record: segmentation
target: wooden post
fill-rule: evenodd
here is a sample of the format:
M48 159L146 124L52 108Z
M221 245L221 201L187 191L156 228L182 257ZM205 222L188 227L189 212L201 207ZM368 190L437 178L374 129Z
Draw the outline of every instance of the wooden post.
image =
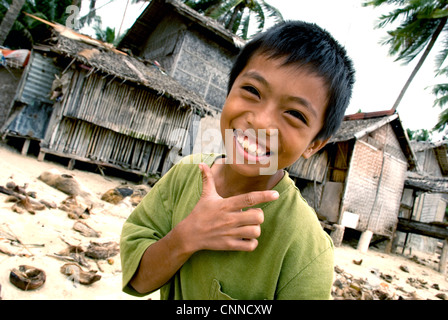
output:
M391 237L387 242L385 249L385 253L390 254L390 253L394 253L397 245L397 241L396 239L398 238L395 231L394 231Z
M330 235L333 241L335 247L337 247L341 245L343 240L343 236L345 231L345 227L341 225L335 224L333 226L334 229L331 231L331 235Z
M40 150L38 157L37 156L37 161L41 162L44 161L45 156L45 152L41 151Z
M448 239L446 239L443 241L443 245L439 263L439 272L445 275L446 273L447 268L448 246Z
M75 165L76 160L72 158L69 160L68 166L68 170L73 170Z
M362 252L364 253L368 251L371 239L373 235L373 232L369 230L365 230L361 235L360 240L359 238L357 249Z
M21 152L21 154L26 156L27 155L31 140L29 139L25 139L24 142Z

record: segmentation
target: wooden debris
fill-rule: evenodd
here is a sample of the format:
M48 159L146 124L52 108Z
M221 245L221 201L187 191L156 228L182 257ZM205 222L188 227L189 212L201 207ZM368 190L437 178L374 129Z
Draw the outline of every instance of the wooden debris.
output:
M399 269L400 267L400 271L401 270L404 272L409 273L409 271L408 267L404 265L400 265Z
M101 200L114 204L117 204L127 197L130 197L131 202L133 206L137 206L151 189L149 186L145 185L130 186L126 185L127 186L120 186L113 189L108 190L101 196Z
M63 261L68 262L73 262L77 263L82 266L90 269L90 265L85 257L85 253L84 249L80 246L74 246L70 245L65 249L64 249L57 253L53 254L47 254L47 256Z
M73 227L74 230L82 234L83 236L88 237L93 237L97 238L100 237L100 232L97 231L92 228L86 223L82 221L78 220L79 221L76 221Z
M112 204L117 204L123 200L124 198L124 196L119 192L115 189L111 189L107 191L102 195L101 200L105 201Z
M9 231L8 236L9 236L11 241L16 242L22 246L29 252L30 256L33 256L33 253L29 250L28 246L21 241L18 237L11 229L7 224L6 226Z
M437 296L436 297L442 300L448 300L448 296L444 293L439 293L435 295Z
M119 253L119 244L115 242L111 241L110 242L102 243L91 242L88 247L85 253L87 257L100 260L103 259L107 259L116 255Z
M36 211L41 211L45 209L46 208L43 204L39 203L39 202L35 204L31 202L28 196L27 195L25 199L21 199L19 200L13 205L12 210L20 214L24 212L24 210L25 210L31 214L36 214Z
M45 283L46 279L46 275L44 271L40 269L30 266L24 265L20 265L18 269L13 269L10 273L10 282L17 287L25 291L34 290L40 287Z
M18 213L23 213L25 209L26 210L31 213L35 215L35 211L41 210L45 210L45 206L40 202L30 198L24 191L25 195L23 194L2 186L0 186L0 192L8 195L17 198L16 204L12 207L13 211L14 211ZM11 198L8 198L8 201L11 201Z
M89 205L93 205L95 201L94 202L93 196L90 191L89 191L77 181L73 175L64 174L60 172L56 169L52 169L42 173L38 178L40 180L52 187L70 196L78 196L83 198Z
M374 287L368 283L366 279L355 278L350 274L346 273L342 268L335 266L335 280L333 284L332 294L333 300L395 300L399 298L395 293L389 292L387 285Z
M42 199L38 201L40 201L40 203L41 203L47 207L49 209L55 209L57 208L57 204L56 203L52 201L49 201Z
M0 253L4 254L11 257L16 255L10 251L6 248L0 245Z
M353 260L353 263L356 265L361 265L363 261L363 259L359 259L361 260Z
M67 263L62 266L60 270L62 274L69 276L69 279L76 283L79 283L85 285L89 285L100 280L102 276L97 274L97 270L85 271L82 268L82 267L75 263Z
M102 195L101 200L114 204L117 204L127 197L130 197L130 200L133 206L138 205L146 194L150 191L150 187L146 185L138 185L136 186L122 186L111 189L107 191Z
M85 207L78 203L76 196L69 196L60 203L59 209L67 212L69 218L74 220L81 219L87 219L90 215L90 213L91 207Z

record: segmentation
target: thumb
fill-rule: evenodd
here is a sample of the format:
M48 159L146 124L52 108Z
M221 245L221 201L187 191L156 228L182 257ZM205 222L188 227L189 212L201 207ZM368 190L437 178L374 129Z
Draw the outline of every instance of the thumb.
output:
M203 181L202 189L202 195L208 195L217 194L217 193L213 176L210 168L208 165L204 163L200 163L199 166L200 169L202 174L202 183Z

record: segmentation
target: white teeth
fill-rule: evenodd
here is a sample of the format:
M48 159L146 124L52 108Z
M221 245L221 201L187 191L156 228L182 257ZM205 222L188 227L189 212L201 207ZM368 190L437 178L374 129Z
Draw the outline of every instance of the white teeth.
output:
M266 152L264 148L259 145L255 143L251 144L249 141L249 139L243 135L238 134L237 136L237 140L238 142L247 152L252 154L256 156L265 156L266 154Z
M257 149L257 145L253 144L251 144L248 149L248 151L252 153L256 153Z

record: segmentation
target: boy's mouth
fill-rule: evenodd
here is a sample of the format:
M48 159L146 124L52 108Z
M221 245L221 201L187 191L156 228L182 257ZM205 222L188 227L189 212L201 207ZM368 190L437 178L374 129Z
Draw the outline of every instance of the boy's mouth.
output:
M247 160L253 160L257 161L263 158L269 157L271 155L271 151L269 149L266 145L266 141L260 141L262 140L266 140L266 138L262 139L256 137L255 135L251 134L249 130L245 132L239 129L234 130L235 139L236 143L247 155L249 159Z

